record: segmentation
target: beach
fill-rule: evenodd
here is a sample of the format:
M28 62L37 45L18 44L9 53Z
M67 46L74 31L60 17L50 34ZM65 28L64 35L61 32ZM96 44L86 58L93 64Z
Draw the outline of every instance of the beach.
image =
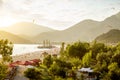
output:
M35 59L43 59L42 53L46 52L51 55L54 54L59 54L60 48L51 48L53 49L44 50L40 51L42 50L38 51L30 52L17 55L14 55L12 56L13 62L16 61L27 61Z
M38 50L37 45L17 45L17 47L15 46L13 55L12 56L13 62L19 61L23 62L32 60L37 59L43 60L44 58L43 53L45 53L45 52L49 54L49 55L58 54L59 54L60 48L61 47L57 47L49 49L50 48L39 49ZM18 67L16 75L14 78L14 80L30 80L24 76L24 72L28 67L29 66L19 65L18 66Z

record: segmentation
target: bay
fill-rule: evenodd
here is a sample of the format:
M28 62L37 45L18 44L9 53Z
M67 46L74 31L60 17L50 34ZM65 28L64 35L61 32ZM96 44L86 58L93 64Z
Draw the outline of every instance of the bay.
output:
M25 54L31 52L40 51L49 50L51 49L43 48L41 49L37 47L41 45L39 44L14 44L13 49L13 51L12 55L18 55Z

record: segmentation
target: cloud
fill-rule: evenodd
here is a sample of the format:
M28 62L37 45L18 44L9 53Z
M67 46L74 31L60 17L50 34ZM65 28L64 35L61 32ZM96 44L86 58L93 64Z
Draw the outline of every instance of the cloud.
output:
M23 3L27 5L29 5L33 3L35 1L31 0L25 0Z
M46 24L50 26L57 27L65 25L66 26L70 24L73 24L82 20L87 19L92 19L101 20L106 17L109 16L119 10L120 10L120 5L118 5L120 2L117 2L120 0L114 0L116 1L110 0L15 0L0 0L0 6L3 6L0 9L1 10L0 15L4 15L4 16L8 15L13 16L19 20L24 20L29 21L33 19L37 20L37 22L42 24L42 23ZM110 8L115 8L114 10ZM102 17L103 16L105 17Z
M3 4L3 0L0 0L0 8Z

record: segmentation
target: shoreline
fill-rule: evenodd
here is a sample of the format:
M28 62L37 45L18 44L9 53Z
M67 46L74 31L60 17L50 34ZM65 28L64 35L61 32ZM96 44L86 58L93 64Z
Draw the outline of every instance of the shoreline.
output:
M46 52L51 55L54 54L59 54L60 48L55 48L48 50L36 51L22 54L18 55L14 55L12 56L13 62L16 61L25 61L35 59L43 59L42 54L42 53Z

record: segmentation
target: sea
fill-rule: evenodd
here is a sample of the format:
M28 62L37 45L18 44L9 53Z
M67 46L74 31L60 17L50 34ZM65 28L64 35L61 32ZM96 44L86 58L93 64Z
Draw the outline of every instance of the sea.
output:
M12 54L13 56L18 55L25 54L31 52L39 51L50 50L50 49L45 48L41 48L41 49L37 47L41 45L39 44L14 44L13 49L13 53Z

